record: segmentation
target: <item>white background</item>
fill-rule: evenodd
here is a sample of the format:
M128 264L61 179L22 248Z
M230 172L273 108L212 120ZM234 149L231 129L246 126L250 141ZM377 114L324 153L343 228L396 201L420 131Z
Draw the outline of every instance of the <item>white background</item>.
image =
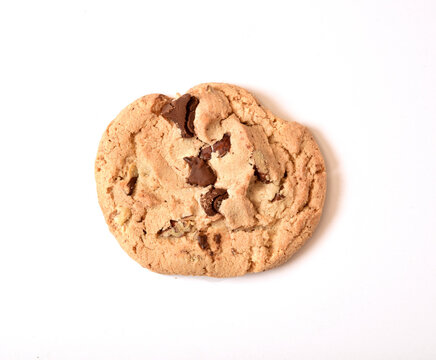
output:
M133 3L14 1L0 3L0 173L0 359L436 359L436 350L436 42L436 1L253 1L175 2L154 0ZM173 95L201 82L230 82L248 88L279 117L300 121L312 130L325 156L328 172L327 202L319 228L308 244L286 265L265 273L230 279L216 279L158 275L141 268L123 252L105 225L96 197L93 167L99 139L107 125L125 105L145 94L157 92Z

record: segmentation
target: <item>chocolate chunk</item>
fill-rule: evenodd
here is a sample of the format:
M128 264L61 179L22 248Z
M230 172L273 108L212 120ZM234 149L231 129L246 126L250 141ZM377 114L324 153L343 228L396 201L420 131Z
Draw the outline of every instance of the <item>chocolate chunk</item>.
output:
M260 182L267 184L271 183L272 182L268 180L266 176L267 174L259 172L256 166L254 166L254 174Z
M223 157L230 149L231 145L230 140L230 136L229 134L225 134L222 139L211 146L208 146L201 149L198 157L204 160L210 160L211 158L211 154L212 152L216 152L218 153L218 157Z
M192 185L198 185L204 187L209 186L207 185L212 185L216 182L217 178L214 172L205 160L201 159L198 157L185 157L184 159L190 167L190 174L187 180L188 183Z
M213 238L214 241L218 246L221 242L221 234L215 234Z
M211 145L200 150L200 152L199 157L204 160L210 160L211 158L212 149Z
M197 236L197 240L201 249L206 250L210 247L209 246L207 239L207 236L204 234L200 234Z
M133 192L137 181L137 177L131 177L126 186L126 190L125 190L127 195L131 195Z
M218 196L213 200L213 209L217 212L219 212L219 209L222 203L222 201L228 198L228 195L227 190L225 193ZM220 188L219 190L221 190Z
M195 110L199 102L197 98L192 96L189 94L184 94L184 95L172 101L164 106L162 110L161 115L168 120L173 121L181 131L181 136L184 138L189 138L194 136L194 126Z
M226 190L217 188L211 188L208 192L202 195L200 199L200 203L203 208L205 212L208 216L213 216L217 214L221 205L222 201L228 198L228 194Z
M224 134L223 138L215 143L212 147L213 151L218 153L218 157L223 157L229 151L231 146L230 139L230 135L228 134Z
M189 132L193 135L195 134L194 126L195 112L197 105L199 104L199 100L195 97L191 96L191 97L187 105L187 109L186 126Z

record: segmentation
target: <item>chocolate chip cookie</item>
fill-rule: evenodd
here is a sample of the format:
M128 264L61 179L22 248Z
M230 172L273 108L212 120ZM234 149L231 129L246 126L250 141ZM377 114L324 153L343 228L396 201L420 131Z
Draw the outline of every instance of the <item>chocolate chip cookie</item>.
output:
M313 232L320 218L326 192L326 173L323 159L316 143L308 129L297 123L279 119L257 102L249 92L232 84L207 83L196 86L183 95L173 99L161 94L146 95L130 104L110 123L101 140L95 165L98 199L108 226L124 250L141 265L159 273L228 277L267 270L284 263L300 248Z

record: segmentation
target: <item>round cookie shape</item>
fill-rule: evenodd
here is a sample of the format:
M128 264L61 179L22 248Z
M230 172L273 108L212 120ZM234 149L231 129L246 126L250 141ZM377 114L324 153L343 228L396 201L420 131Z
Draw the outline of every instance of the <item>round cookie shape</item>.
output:
M101 139L95 164L98 200L109 228L123 249L142 266L159 273L221 277L229 277L268 270L285 262L299 249L312 234L321 216L326 190L326 172L323 158L315 141L307 128L295 122L282 120L260 105L249 92L235 85L219 83L205 83L194 87L185 94L175 99L159 94L146 95L130 104L110 123Z

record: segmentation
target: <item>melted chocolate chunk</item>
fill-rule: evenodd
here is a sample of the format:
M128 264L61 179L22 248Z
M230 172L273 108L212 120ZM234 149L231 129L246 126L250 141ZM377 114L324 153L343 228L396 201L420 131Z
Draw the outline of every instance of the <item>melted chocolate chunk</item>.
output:
M254 166L254 174L259 181L263 183L268 184L272 182L268 180L266 176L267 174L259 172L256 166Z
M196 108L199 103L199 100L195 97L191 96L191 97L187 105L187 110L186 125L189 132L193 135L195 134L194 126L195 112Z
M133 177L128 181L127 185L126 192L127 195L131 195L133 192L134 191L137 180L137 177Z
M213 238L214 241L218 246L221 242L221 234L215 234Z
M204 160L210 160L211 158L212 149L211 145L200 150L199 157Z
M228 195L227 190L225 193L216 197L215 198L213 201L213 209L217 212L219 212L219 209L222 203L222 201L228 198Z
M213 151L218 153L218 157L222 157L228 153L226 152L229 152L231 146L230 139L230 135L228 134L224 134L223 138L215 143L212 147Z
M200 234L197 236L197 240L201 249L203 250L207 250L209 247L208 241L207 240L207 236L204 234Z
M213 216L217 214L221 205L222 201L228 198L228 194L226 190L217 188L212 188L206 193L202 195L200 199L200 203L203 208L205 212L208 216Z
M199 102L197 98L192 96L189 94L185 94L177 99L176 99L165 105L162 109L161 115L165 118L175 123L180 130L182 138L189 138L194 136L194 126L195 110Z
M212 185L216 182L217 178L214 172L205 160L201 159L198 157L185 157L184 159L190 167L190 174L187 181L190 185L198 185L204 187L209 186L207 185Z

